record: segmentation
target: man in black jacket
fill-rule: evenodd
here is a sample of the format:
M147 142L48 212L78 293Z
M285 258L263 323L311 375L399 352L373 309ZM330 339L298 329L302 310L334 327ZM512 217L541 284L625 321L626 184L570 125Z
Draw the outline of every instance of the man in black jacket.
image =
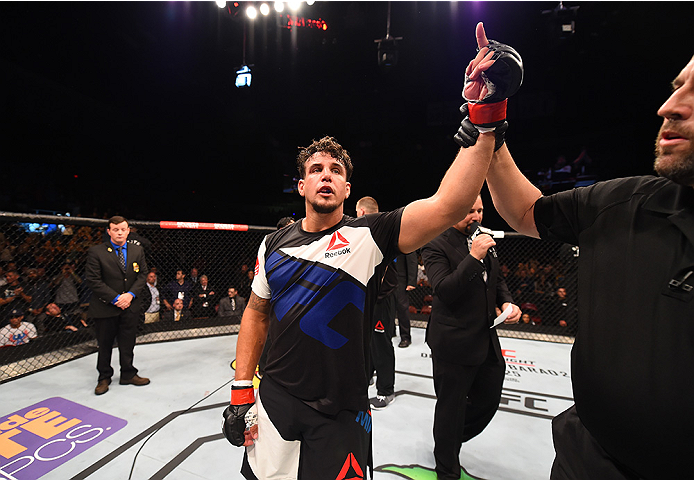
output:
M150 384L149 379L137 376L137 370L133 365L135 340L139 317L142 310L141 299L148 271L142 246L126 242L129 232L128 222L124 217L114 216L109 221L107 232L110 238L102 244L90 248L87 255L85 270L86 282L92 293L88 312L88 316L93 319L98 346L97 368L99 375L95 394L100 395L107 392L114 371L111 365L111 356L114 340L118 340L120 363L120 384L125 385L130 384L140 386Z
M377 377L376 382L377 396L369 399L371 408L375 410L385 409L395 398L394 392L395 370L395 354L392 341L395 329L394 323L396 307L395 308L396 296L395 291L398 285L398 271L395 260L388 265L383 276L373 312L374 333L371 339L370 351L371 355L370 369L367 374L371 379L375 370ZM360 199L356 204L357 217L379 212L377 201L372 197L368 196Z
M462 444L482 432L492 419L498 407L505 374L505 365L496 331L492 327L497 307L503 310L510 307L512 311L505 321L509 323L517 323L521 314L520 309L515 305L500 271L492 236L485 234L475 235L483 215L482 199L478 197L468 215L422 248L422 257L427 274L434 291L432 311L427 330L427 342L431 349L435 391L437 396L433 431L435 443L434 452L438 480L459 480L461 473L459 454Z
M397 270L398 274L398 284L395 290L396 300L396 309L401 340L398 347L405 348L411 344L411 326L409 314L409 307L410 305L408 292L416 288L417 282L418 261L416 252L412 252L407 254L401 254L396 257Z

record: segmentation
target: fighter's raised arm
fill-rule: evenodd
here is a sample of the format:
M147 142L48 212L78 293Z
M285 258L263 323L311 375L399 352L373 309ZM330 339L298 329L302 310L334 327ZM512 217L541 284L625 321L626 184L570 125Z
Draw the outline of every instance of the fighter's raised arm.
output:
M487 182L495 208L506 222L517 232L539 239L539 234L535 225L534 214L534 204L543 194L522 174L516 165L506 145L495 153L487 175Z
M465 217L475 200L485 180L493 152L501 146L507 126L506 119L506 108L507 98L516 92L522 83L523 69L521 57L513 48L487 39L482 23L476 29L478 54L467 67L463 96L468 103L460 109L466 117L455 139L462 147L453 163L446 173L436 193L431 197L413 202L406 207L403 213L398 246L403 253L409 253L430 241L444 230Z

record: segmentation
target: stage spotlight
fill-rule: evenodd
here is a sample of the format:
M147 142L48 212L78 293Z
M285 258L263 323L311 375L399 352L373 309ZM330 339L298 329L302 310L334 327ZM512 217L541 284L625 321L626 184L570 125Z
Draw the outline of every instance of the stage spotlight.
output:
M299 10L301 3L300 1L291 1L287 2L287 5L290 10L295 12Z
M385 71L389 70L397 64L398 58L398 51L397 40L401 40L402 37L395 38L393 37L387 37L375 41L378 45L378 64L381 69Z
M265 3L264 3L260 5L259 9L261 14L265 16L266 16L269 14L270 10L269 6Z
M226 1L215 1L216 5L221 9L225 8L226 6Z
M249 19L255 19L257 16L257 11L255 7L254 6L250 6L246 9L246 13Z
M306 3L308 6L311 6L315 4L315 0L310 0L306 1Z
M397 64L398 58L398 42L404 38L402 37L392 37L390 34L391 12L391 6L389 1L388 4L386 30L386 35L384 38L373 41L378 44L378 49L377 53L378 57L378 64L382 71L386 72L392 69Z
M275 12L281 13L284 9L284 3L281 1L277 1L275 2L274 3L274 9L277 11Z
M565 40L569 38L575 33L577 12L580 6L566 7L560 2L554 9L542 11L542 15L549 18L550 28L552 34L557 36L561 40Z

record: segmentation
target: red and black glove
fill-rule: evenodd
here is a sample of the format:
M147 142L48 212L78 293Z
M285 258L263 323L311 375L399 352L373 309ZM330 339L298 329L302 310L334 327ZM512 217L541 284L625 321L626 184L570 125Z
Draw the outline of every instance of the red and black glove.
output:
M245 442L246 420L246 415L255 402L253 385L247 386L243 386L232 386L231 393L231 404L224 410L223 415L224 420L222 426L222 430L226 438L232 445L239 446L243 446Z
M495 151L503 145L505 132L508 127L506 120L506 112L507 98L516 93L522 84L523 76L523 65L521 56L516 50L509 46L489 39L487 45L478 49L478 56L468 65L463 93L463 97L469 102L460 109L465 117L458 132L454 138L459 145L467 147L475 144L479 133L499 130L496 138Z

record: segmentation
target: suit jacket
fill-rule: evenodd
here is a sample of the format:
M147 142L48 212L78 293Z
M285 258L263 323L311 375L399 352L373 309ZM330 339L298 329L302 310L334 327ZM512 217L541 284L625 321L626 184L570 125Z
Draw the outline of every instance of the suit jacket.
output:
M138 314L142 313L142 293L146 283L146 278L148 271L145 259L144 251L141 246L129 243L127 247L127 263L125 272L121 269L116 252L108 239L105 243L91 247L88 251L86 260L85 273L86 284L92 291L88 313L89 318L115 317L124 311L111 303L116 296L131 291L135 296L129 308Z
M404 290L407 285L416 286L417 284L418 261L416 252L412 252L408 254L401 254L397 255L396 260L398 279L398 283Z
M498 260L489 252L484 260L484 264L469 254L466 235L454 228L450 228L422 248L422 257L426 272L434 292L431 316L427 328L427 342L432 350L432 354L447 362L464 365L479 365L487 358L490 341L500 359L501 352L496 330L490 328L496 315L495 307L514 301L500 272ZM486 283L482 275L486 269L488 277Z
M241 317L246 307L246 303L244 298L239 295L236 295L235 300L235 309L232 309L230 298L227 296L221 299L219 303L218 316L222 317L227 316L236 316Z
M166 322L174 322L174 310L167 310L161 313L161 321ZM184 308L181 312L181 316L178 322L187 322L192 320L192 316L190 311Z

